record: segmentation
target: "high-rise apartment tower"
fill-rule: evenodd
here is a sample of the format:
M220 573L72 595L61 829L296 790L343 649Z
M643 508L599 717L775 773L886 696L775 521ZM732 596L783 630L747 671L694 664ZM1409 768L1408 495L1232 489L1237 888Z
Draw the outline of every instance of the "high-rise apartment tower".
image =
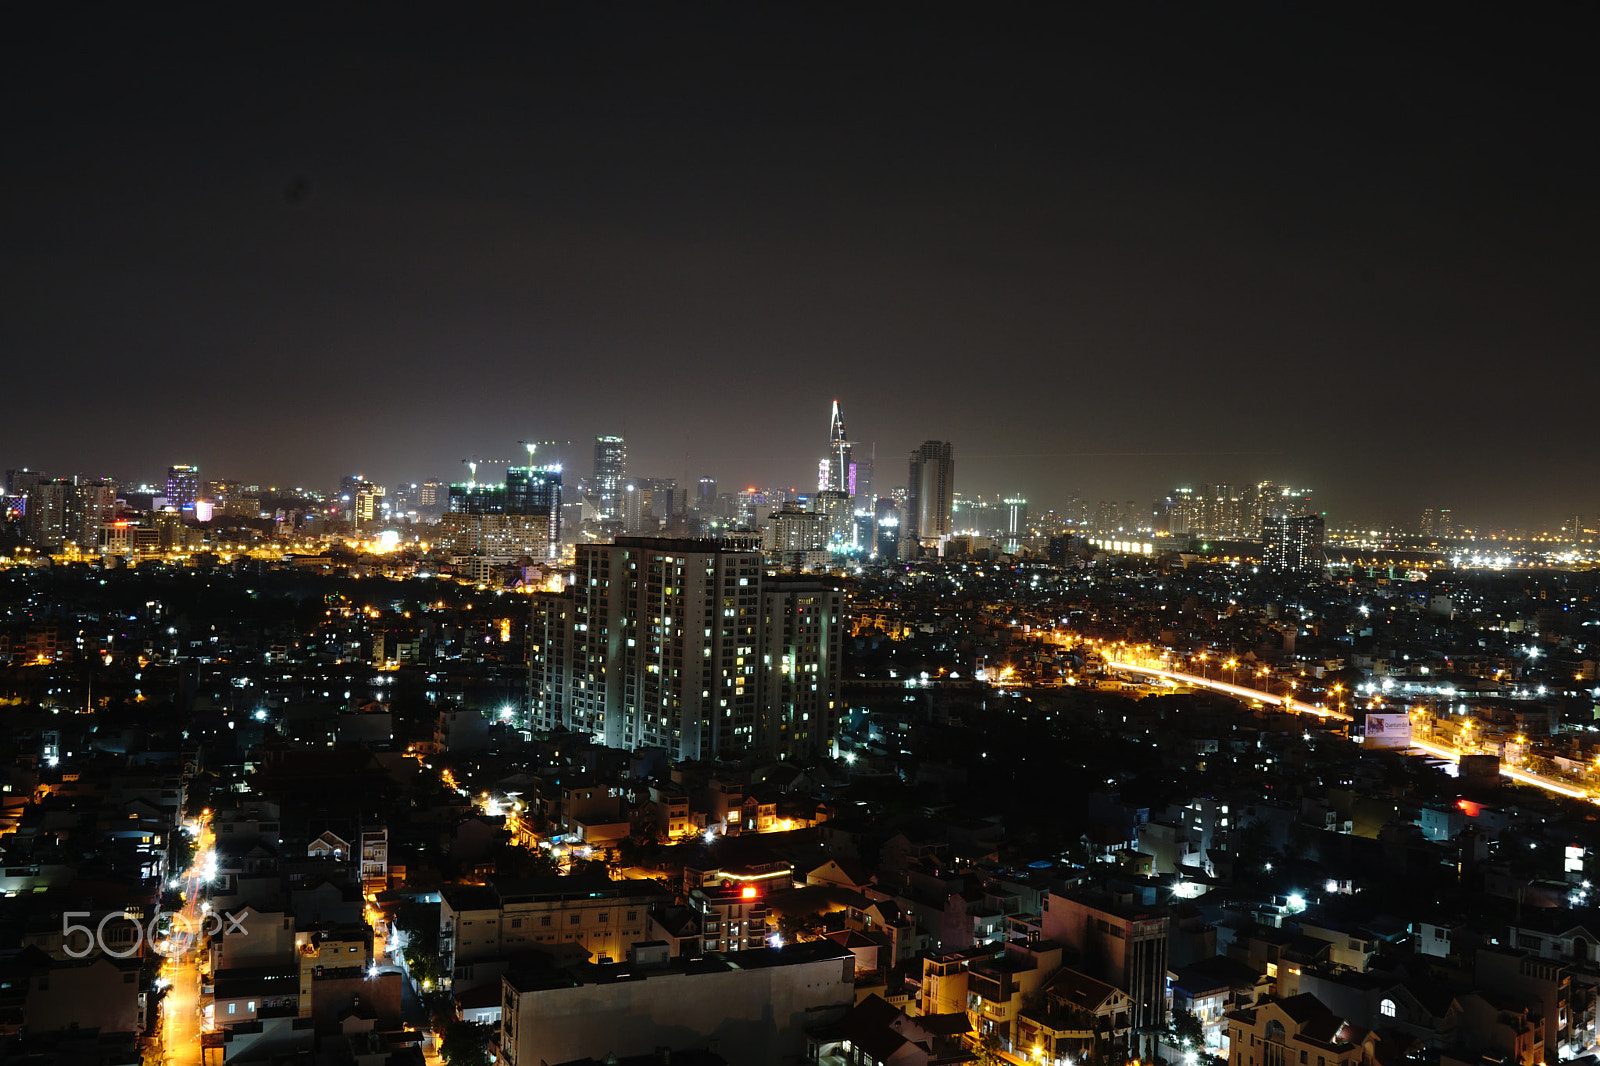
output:
M612 544L578 544L574 582L566 591L533 595L529 652L530 728L585 731L613 748L662 747L677 759L699 759L758 749L776 755L820 755L831 738L837 713L836 674L844 626L841 593L818 579L765 578L760 553L727 546L720 541L621 536Z

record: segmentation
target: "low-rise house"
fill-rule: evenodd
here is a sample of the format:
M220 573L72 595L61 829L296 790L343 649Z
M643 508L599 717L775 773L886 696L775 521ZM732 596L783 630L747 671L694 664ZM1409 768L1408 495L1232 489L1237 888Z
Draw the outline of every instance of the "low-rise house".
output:
M1377 1038L1371 1031L1353 1025L1330 1011L1312 995L1302 994L1281 1000L1265 999L1253 1006L1231 1012L1228 1016L1230 1066L1374 1066Z
M1022 1058L1042 1058L1046 1061L1117 1061L1131 1053L1133 1002L1126 992L1073 969L1062 969L1046 986L1042 1004L1021 1010L1017 1018L1013 1053Z
M1052 941L1008 942L1000 954L971 960L967 974L968 1011L979 1040L994 1037L1003 1049L1015 1052L1018 1047L1018 1018L1025 1004L1036 1000L1048 982L1062 966L1063 947Z
M878 995L871 995L856 1005L833 1032L812 1037L813 1053L807 1061L840 1061L851 1066L933 1066L944 1063L961 1063L971 1060L962 1039L970 1030L965 1013L911 1017Z

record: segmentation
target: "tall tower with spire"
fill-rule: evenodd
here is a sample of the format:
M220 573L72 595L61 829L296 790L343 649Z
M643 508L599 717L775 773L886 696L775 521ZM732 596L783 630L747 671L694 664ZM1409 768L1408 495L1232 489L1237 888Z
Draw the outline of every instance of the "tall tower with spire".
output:
M839 402L835 400L832 407L829 450L828 456L822 461L819 473L819 491L837 491L849 496L855 495L855 465L852 459L852 445L847 435Z

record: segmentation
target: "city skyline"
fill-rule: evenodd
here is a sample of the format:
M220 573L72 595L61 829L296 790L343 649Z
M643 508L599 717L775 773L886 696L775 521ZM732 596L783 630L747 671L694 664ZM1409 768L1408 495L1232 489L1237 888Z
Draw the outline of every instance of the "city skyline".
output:
M321 478L276 483L249 476L250 470L213 470L202 464L171 464L162 476L129 477L103 470L96 472L13 466L0 461L0 469L50 478L109 479L122 491L171 491L173 471L183 468L202 485L228 479L288 497L303 492L337 499L344 484L362 480L389 492L430 482L461 485L483 480L496 481L526 461L523 457L493 458L481 456L510 449L491 447L468 458L434 464L447 471L395 476L337 473ZM714 474L715 464L670 474L660 470L640 470L627 459L633 443L618 435L602 434L589 439L540 443L559 446L539 454L566 475L569 503L577 503L575 492L581 485L604 512L609 507L599 497L618 493L626 483L666 478L689 490L704 481L733 494L745 489L784 492L792 498L810 498L818 490L803 477L786 483ZM1576 509L1534 516L1495 515L1473 501L1444 501L1424 496L1381 518L1357 504L1353 512L1329 514L1322 488L1313 486L1318 511L1329 516L1330 528L1389 530L1449 536L1459 532L1491 533L1518 530L1528 533L1566 531L1572 519L1596 513ZM1170 509L1176 493L1224 490L1252 497L1258 486L1279 489L1286 481L1275 477L1227 478L1214 471L1206 478L1162 483L1148 495L1114 491L1098 496L1069 486L1057 497L1040 498L999 483L971 486L965 468L951 495L965 501L1016 499L1031 502L1031 511L1067 513L1077 506L1092 514L1097 504L1126 509L1129 504L1157 524ZM876 475L862 474L872 498L886 498L910 489L905 477L897 473L904 461L897 455ZM830 456L837 463L834 435L839 431L841 402L832 400L834 424L813 457L796 461L803 468L827 470ZM621 467L601 459L601 454L621 455ZM871 471L876 449L870 445L864 460ZM964 456L957 445L953 450L956 460L995 458ZM845 456L859 442L844 440Z
M926 438L954 442L966 492L1140 500L1205 480L1314 484L1330 516L1406 523L1420 507L1452 507L1464 523L1542 526L1596 508L1585 400L1596 384L1594 164L1577 41L1559 15L1395 14L1379 35L1354 14L1268 10L1235 15L1177 9L1025 13L963 22L860 13L845 23L773 9L737 13L527 11L501 21L328 18L313 40L294 22L113 12L86 24L46 8L15 16L29 54L6 73L17 101L1 333L14 403L0 435L6 465L96 471L110 454L151 478L179 459L269 483L324 485L352 466L383 482L452 475L455 459L524 438L627 437L632 468L655 475L801 487L815 480L817 416L837 396L848 410L856 459L899 457Z

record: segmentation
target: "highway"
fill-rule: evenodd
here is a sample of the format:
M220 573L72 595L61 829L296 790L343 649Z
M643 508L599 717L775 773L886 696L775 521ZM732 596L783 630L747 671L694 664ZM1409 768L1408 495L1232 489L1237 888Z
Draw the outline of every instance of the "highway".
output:
M1353 721L1351 715L1247 687L1166 669L1107 659L1104 663L1108 669L1164 678L1185 685L1202 688L1252 702L1277 706L1299 713L1312 714L1323 718ZM1499 773L1511 780L1569 798L1600 803L1600 799L1587 790L1574 784L1506 765L1502 760ZM1453 763L1459 763L1461 753L1456 748L1413 737L1409 747Z

